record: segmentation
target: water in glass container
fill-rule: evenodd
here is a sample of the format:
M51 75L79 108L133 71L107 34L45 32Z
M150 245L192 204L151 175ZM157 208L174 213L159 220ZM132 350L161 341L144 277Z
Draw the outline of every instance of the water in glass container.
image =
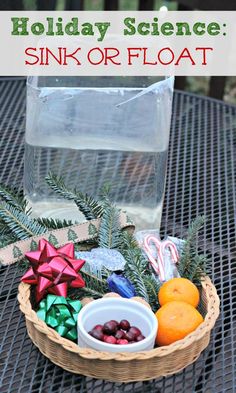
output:
M25 154L25 193L33 212L34 216L71 219L81 222L84 218L73 203L60 198L46 185L45 178L48 173L52 172L62 177L68 187L74 188L98 198L101 187L106 183L111 184L111 199L133 219L138 229L159 228L160 224L164 192L171 111L172 87L172 82L168 81L156 91L151 91L138 97L141 89L134 87L112 87L106 86L107 80L103 78L105 86L92 87L76 86L57 86L39 85L39 81L34 79L28 83L27 94L27 120Z

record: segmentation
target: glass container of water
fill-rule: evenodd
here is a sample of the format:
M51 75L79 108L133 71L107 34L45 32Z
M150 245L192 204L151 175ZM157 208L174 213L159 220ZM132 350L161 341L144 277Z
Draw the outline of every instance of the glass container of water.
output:
M71 202L58 197L46 184L45 177L50 172L63 177L67 186L92 195L98 199L101 187L108 182L111 186L111 199L133 219L138 229L160 228L162 206L164 193L173 89L173 79L169 78L158 81L149 78L125 77L29 77L27 83L27 115L25 145L25 161L24 188L25 194L35 216L68 219L81 222L84 218L78 211L77 207Z

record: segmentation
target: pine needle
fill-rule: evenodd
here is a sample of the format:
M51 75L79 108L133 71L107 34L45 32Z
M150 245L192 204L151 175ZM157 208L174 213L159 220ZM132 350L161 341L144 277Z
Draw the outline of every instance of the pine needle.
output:
M73 222L70 220L63 220L48 218L37 218L37 222L41 225L49 229L60 229L66 227L68 227L75 224L75 222Z
M143 280L143 281L149 297L149 303L153 311L154 312L155 312L159 309L160 305L158 301L158 295L161 285L161 283L157 281L156 277L152 274L152 275L147 274L149 275L144 275Z
M88 294L93 297L101 297L108 292L109 292L107 284L105 280L101 279L100 279L96 276L92 274L87 271L81 270L81 274L86 284L86 286L85 287L80 289L80 293Z
M6 247L6 246L15 242L16 240L17 242L17 238L10 234L2 234L1 232L0 239L0 248Z
M122 244L121 248L123 251L131 249L135 249L135 250L139 249L139 246L137 241L134 236L130 233L126 231L122 231L121 237L122 239Z
M139 264L137 259L132 259L132 262L128 260L125 262L127 262L125 266L125 277L127 277L131 282L135 288L136 294L136 295L141 297L144 298L149 304L149 295L146 286L145 282L144 277L145 272L144 271L140 269Z
M103 210L102 206L92 197L85 193L80 192L76 189L71 190L67 188L64 182L62 177L56 176L55 174L49 173L45 180L51 189L57 194L67 200L74 201L78 208L84 215L87 220L95 219L101 217Z
M192 222L188 230L188 234L183 247L179 262L177 267L181 277L187 278L192 281L197 285L201 285L202 278L206 275L208 262L207 258L203 255L199 255L197 249L197 240L199 231L201 230L205 223L205 216L199 216Z
M23 212L25 212L27 206L27 202L25 198L24 197L23 192L19 193L18 190L14 189L10 189L9 187L4 186L0 184L0 197L2 200L3 201L9 204L14 207Z
M147 268L147 262L144 257L141 250L138 245L133 235L125 231L121 233L121 243L119 251L121 252L124 257L126 261L125 270L125 276L131 281L135 288L137 295L145 299L149 304L149 299L150 295L148 291L148 288L145 283L149 280L150 274ZM151 282L149 288L150 290Z
M27 214L14 207L8 203L2 202L0 205L0 218L7 226L11 232L17 239L22 240L32 236L42 234L46 232L47 228L28 216Z
M104 211L101 220L101 222L99 230L99 239L98 241L99 247L114 249L118 248L120 244L120 232L121 232L120 228L119 217L120 213L118 209L112 204L107 201L103 204Z

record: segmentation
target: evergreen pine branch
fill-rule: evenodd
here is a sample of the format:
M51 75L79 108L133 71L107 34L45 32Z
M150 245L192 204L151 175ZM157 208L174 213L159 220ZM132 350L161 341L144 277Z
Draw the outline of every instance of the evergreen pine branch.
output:
M136 261L136 264L139 270L142 271L146 271L148 267L148 264L146 259L143 254L143 253L136 240L132 234L126 231L122 231L121 234L121 242L119 250L122 254L126 260L130 260L131 263L133 257Z
M158 309L158 299L157 295L159 291L160 285L149 268L148 262L134 237L126 231L121 231L119 220L120 211L116 207L109 199L110 185L105 185L100 192L100 201L98 202L93 198L75 189L71 191L66 187L62 178L49 174L46 179L49 186L59 195L64 198L75 202L78 207L88 220L100 217L101 221L98 236L98 242L100 247L118 249L126 260L124 275L131 281L135 288L137 295L143 297L151 306L154 312ZM34 219L30 216L30 210L27 210L27 204L23 196L18 194L6 187L0 186L0 247L3 247L18 240L45 233L50 229L56 229L66 227L72 225L72 221L47 219L42 218ZM196 248L198 233L205 222L205 218L200 215L190 226L186 240L183 247L178 265L178 270L181 276L189 279L199 286L203 277L207 273L208 267L208 261L204 255L199 255ZM104 271L98 276L87 270L81 272L87 286L78 290L78 295L89 295L93 297L101 297L109 291L106 279L109 272ZM86 244L90 248L92 242L87 240ZM91 225L90 231L95 230ZM82 247L82 245L77 244L76 247Z
M121 233L119 220L120 212L109 200L107 196L103 202L103 213L99 229L98 240L99 247L114 249L119 248L121 240L120 237Z
M111 184L109 182L105 182L101 188L100 189L98 194L99 196L99 200L102 201L108 200L109 198L110 193L111 189Z
M135 249L133 250L138 250L140 249L137 241L134 236L130 233L126 231L122 231L121 236L121 241L122 239L120 250L121 252L125 252L126 250Z
M185 276L184 277L189 279L191 281L197 285L199 285L203 277L207 272L207 266L208 262L207 258L203 255L195 255L193 259L192 265L191 263L188 268L188 271L185 272Z
M25 198L24 197L23 192L19 193L15 189L11 189L8 187L0 184L0 196L1 200L16 208L20 211L25 212L27 206L27 202Z
M32 236L41 234L46 232L47 228L40 224L25 213L19 210L13 206L8 203L2 202L0 205L0 218L6 225L11 232L11 234L15 236L18 240L22 240Z
M198 254L197 249L197 241L198 233L205 223L205 216L199 216L193 221L188 230L188 234L184 244L180 258L178 264L178 269L180 276L188 279L194 281L197 285L201 285L201 280L207 272L207 268L208 262L205 256Z
M128 250L123 250L122 254L126 260L127 262L128 260L131 265L132 263L132 259L133 261L134 259L136 268L141 272L143 272L147 271L148 267L148 265L147 261L143 255L141 249L126 249Z
M0 248L2 248L17 241L17 239L14 235L10 234L1 234L0 237Z
M130 258L126 259L125 272L124 271L125 277L126 277L131 281L135 288L136 294L136 295L141 297L144 298L149 304L149 297L145 283L144 278L145 270L144 272L141 268L140 270L140 264L138 258L134 258L136 257L130 253L132 260Z
M39 224L49 229L60 229L66 227L68 227L75 224L75 222L70 221L72 220L66 221L68 220L63 220L48 218L38 218L36 219Z
M23 259L20 259L17 265L18 268L21 273L22 271L22 274L24 274L30 266L30 265L29 261L25 258L21 258Z
M135 288L137 295L143 297L149 303L149 295L145 283L145 277L148 273L147 266L147 262L144 257L141 250L138 246L136 241L132 235L125 231L121 232L121 243L119 251L121 252L124 257L126 261L125 270L125 276L131 281Z
M143 279L149 298L149 303L153 311L155 312L159 309L160 305L158 301L158 293L160 289L161 285L161 283L157 281L154 275L152 274L148 275L144 275Z
M78 208L84 215L87 220L95 219L101 217L103 210L102 206L92 197L85 193L78 191L77 189L71 190L67 188L62 178L51 173L49 173L45 180L51 189L58 195L62 197L67 200L74 201Z
M82 292L86 294L90 294L93 297L101 297L108 292L109 292L108 286L105 280L103 279L98 278L96 275L92 274L87 271L81 270L81 274L85 282L85 287L80 289L80 292Z
M86 285L86 286L82 288L78 289L77 288L76 294L78 298L80 298L85 297L89 295L91 297L96 299L97 298L102 298L103 296L106 292L101 292L97 291L90 287Z
M11 234L11 232L2 219L1 221L0 219L0 236L5 235Z
M199 216L192 222L188 230L187 238L185 240L180 259L178 263L178 270L181 276L183 276L188 270L189 266L192 262L191 261L193 256L193 252L195 255L196 249L196 243L199 230L201 229L205 222L205 218L203 216Z
M148 266L148 263L134 236L126 231L124 231L121 236L122 240L120 251L126 260L125 271L125 276L130 279L134 286L136 291L137 295L143 297L151 306L154 313L159 307L158 299L157 295L160 289L160 285L155 278Z
M7 246L7 245L15 242L16 240L17 242L17 237L13 234L12 233L6 225L1 219L0 221L0 248Z
M118 248L120 243L120 235L121 233L119 220L120 212L112 202L110 201L109 196L110 190L111 188L109 183L105 183L102 187L99 192L100 201L103 208L103 212L99 229L98 238L98 246L105 248Z

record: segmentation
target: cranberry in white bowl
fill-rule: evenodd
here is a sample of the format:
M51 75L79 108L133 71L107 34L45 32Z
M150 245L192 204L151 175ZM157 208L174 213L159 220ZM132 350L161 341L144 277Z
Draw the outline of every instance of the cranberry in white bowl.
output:
M86 305L80 312L78 316L78 345L83 348L88 347L99 351L116 352L135 352L151 350L154 346L158 327L157 319L151 309L141 303L131 299L113 297L96 300ZM112 321L117 321L118 325L115 331L107 332L103 325ZM95 333L96 327L102 331L101 335ZM123 321L129 322L129 326L125 326ZM140 331L142 337L138 337L138 331ZM121 331L125 332L123 337L119 338L122 334ZM132 336L136 331L135 337L132 341ZM112 337L116 338L114 341Z

